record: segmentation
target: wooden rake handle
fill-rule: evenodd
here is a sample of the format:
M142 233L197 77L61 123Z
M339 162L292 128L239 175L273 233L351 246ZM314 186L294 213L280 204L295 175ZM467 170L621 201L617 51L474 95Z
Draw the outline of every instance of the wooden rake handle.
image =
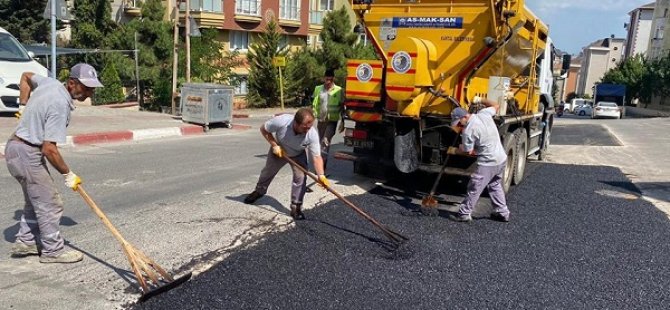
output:
M332 188L321 183L317 176L312 173L298 164L287 155L282 156L287 162L301 171L311 178L317 183L324 187L328 191L334 195L339 199L346 205L352 209L361 216L367 220L382 231L388 238L395 242L400 242L404 240L408 240L408 238L398 233L387 228L365 212L359 208Z

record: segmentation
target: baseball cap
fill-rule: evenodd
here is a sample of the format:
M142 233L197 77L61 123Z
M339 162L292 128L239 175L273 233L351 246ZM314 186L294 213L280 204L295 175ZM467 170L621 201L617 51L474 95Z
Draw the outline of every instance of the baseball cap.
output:
M79 63L72 67L70 71L70 77L78 80L84 85L88 87L94 88L99 87L103 87L102 83L98 79L96 70L91 66L87 64L83 63Z
M460 119L466 116L467 116L468 112L465 109L458 107L451 112L451 116L452 120L451 126L456 126Z

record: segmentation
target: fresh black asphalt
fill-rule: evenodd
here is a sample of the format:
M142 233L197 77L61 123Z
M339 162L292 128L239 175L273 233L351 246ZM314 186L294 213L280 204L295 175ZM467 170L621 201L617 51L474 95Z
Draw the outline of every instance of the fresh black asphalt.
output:
M486 203L479 206L473 224L454 223L443 217L425 217L416 211L421 201L381 191L349 198L380 221L411 239L394 251L378 230L339 202L332 202L307 212L307 219L288 231L269 236L258 244L234 253L216 266L179 287L133 307L137 309L443 309L460 308L483 309L667 309L670 302L670 224L667 216L639 197L638 191L618 169L610 167L532 163L525 181L511 190L508 200L512 215L510 224L489 221Z

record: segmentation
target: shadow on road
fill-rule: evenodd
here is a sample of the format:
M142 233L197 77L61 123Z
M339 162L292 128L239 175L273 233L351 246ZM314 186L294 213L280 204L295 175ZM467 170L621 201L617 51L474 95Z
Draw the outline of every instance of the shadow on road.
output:
M260 208L265 209L264 207L269 207L274 210L278 213L285 214L289 214L289 209L283 205L283 204L273 197L268 195L265 195L257 200L254 204L247 204L247 205ZM247 197L247 193L242 195L234 196L226 196L227 199L238 202L244 203L244 199Z
M12 243L15 242L16 236L19 230L19 225L18 220L19 222L23 213L23 210L15 210L14 214L13 219L17 221L17 223L11 226L6 228L3 232L5 241ZM60 225L65 226L73 226L78 224L77 222L67 216L63 216L61 219Z
M125 269L118 268L114 266L94 255L74 245L70 242L66 240L65 244L75 250L79 251L93 260L111 269L116 273L126 282L131 286L135 288L135 292L140 293L139 285L137 280L133 272L129 270Z

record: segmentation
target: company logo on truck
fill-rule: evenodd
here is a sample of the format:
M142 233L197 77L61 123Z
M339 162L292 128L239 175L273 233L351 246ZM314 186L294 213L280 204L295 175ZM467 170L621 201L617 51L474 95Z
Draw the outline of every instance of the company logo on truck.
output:
M412 64L412 60L410 56L407 52L403 51L399 51L393 55L391 63L392 65L393 70L398 73L403 74L410 70Z
M373 70L371 66L367 63L362 63L357 67L356 72L357 79L361 82L366 82L370 81L373 75Z
M463 28L463 17L394 17L392 23L392 27L399 28L455 28L459 29Z

